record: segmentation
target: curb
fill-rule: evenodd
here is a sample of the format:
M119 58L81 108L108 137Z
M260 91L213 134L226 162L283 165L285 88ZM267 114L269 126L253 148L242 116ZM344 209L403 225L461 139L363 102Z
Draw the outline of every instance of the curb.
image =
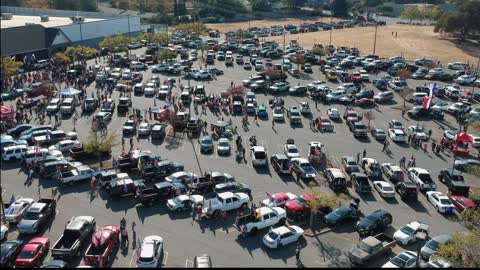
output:
M332 228L327 228L329 229L325 229L320 231L316 233L308 234L309 233L304 233L305 236L309 237L313 237L327 233L333 230Z

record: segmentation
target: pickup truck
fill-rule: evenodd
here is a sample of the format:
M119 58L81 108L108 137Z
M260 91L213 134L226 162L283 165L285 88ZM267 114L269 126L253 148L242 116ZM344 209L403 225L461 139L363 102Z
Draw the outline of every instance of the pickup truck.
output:
M152 206L155 201L165 201L181 194L186 194L187 190L185 186L181 183L177 182L169 183L171 182L162 182L156 184L153 186L140 189L136 192L135 196L138 202L144 205L148 206Z
M42 198L37 202L32 204L26 212L20 222L17 224L17 228L20 234L33 234L37 233L42 226L48 221L49 217L56 215L56 200L52 199Z
M317 172L307 159L303 158L294 158L290 161L292 165L292 170L296 175L298 177L302 179L315 179Z
M85 252L84 263L86 265L97 267L104 266L108 265L108 263L113 261L114 257L112 256L115 249L119 242L120 228L114 225L106 225L99 228L92 237L91 243Z
M287 215L285 210L280 207L272 207L274 208L266 207L261 207L255 210L255 215L249 214L243 216L238 219L237 229L241 230L243 234L250 235L254 235L259 230L279 224L284 225L287 219Z
M222 211L228 211L237 209L241 208L246 209L250 201L250 197L245 193L240 193L224 192L223 193L219 193L216 197L208 200L203 205L202 213L203 213L210 217L214 217Z
M369 183L368 176L363 173L356 172L352 172L350 176L351 177L351 181L356 192L358 193L371 192L372 190L372 188Z
M100 173L98 170L91 168L90 167L86 165L81 165L83 166L76 167L75 169L64 172L61 172L61 177L59 177L59 180L62 185L70 185L80 181L88 180L95 176L96 177Z
M358 121L352 120L347 120L347 124L350 130L354 135L355 138L362 137L367 137L367 130L365 126L365 125Z
M396 245L396 241L392 238L382 233L375 236L370 236L365 238L359 243L354 246L348 251L347 256L352 263L356 265L364 265L369 262L382 255L391 253L392 248Z
M56 259L70 259L74 257L79 257L82 253L82 246L86 240L90 240L92 234L95 229L96 222L94 217L90 216L79 216L73 218L67 222L66 226L62 235L57 241L54 245L52 249L52 256Z

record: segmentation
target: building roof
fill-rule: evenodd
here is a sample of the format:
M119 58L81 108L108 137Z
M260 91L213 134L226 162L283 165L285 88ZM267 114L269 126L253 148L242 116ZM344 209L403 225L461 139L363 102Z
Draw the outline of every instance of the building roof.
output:
M38 24L46 28L49 28L61 26L68 25L72 24L72 20L68 17L53 17L49 16L49 22L41 22L41 16L32 16L18 15L14 14L12 20L1 20L1 29L24 26L28 23ZM90 22L101 21L105 19L93 18L85 18L85 23Z
M3 37L1 40L1 54L2 56L39 51L46 49L45 36L45 28L40 25L25 25L18 27L4 28L4 19L1 22L2 27L1 30L1 36Z

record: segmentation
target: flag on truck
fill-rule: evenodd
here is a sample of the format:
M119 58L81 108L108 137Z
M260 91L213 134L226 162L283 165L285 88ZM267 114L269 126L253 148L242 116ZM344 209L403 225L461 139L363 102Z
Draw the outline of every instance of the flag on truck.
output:
M429 109L430 108L433 97L434 90L435 92L436 90L436 83L432 84L431 84L429 88L429 95L424 97L424 99L423 104L425 109Z

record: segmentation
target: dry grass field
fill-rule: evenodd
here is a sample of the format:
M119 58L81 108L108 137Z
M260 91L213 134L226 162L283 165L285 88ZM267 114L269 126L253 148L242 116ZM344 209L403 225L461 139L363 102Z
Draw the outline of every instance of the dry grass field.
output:
M464 45L460 46L456 43L433 32L433 27L429 26L423 26L401 25L396 24L378 27L376 50L376 54L385 57L400 55L404 55L408 60L425 57L441 61L442 64L454 61L461 61L467 63L472 63L476 67L480 53L480 46ZM358 47L363 54L369 54L373 52L375 27L337 29L333 30L332 39L332 43L336 46L341 46ZM286 35L286 43L293 39L298 40L299 44L306 48L311 48L314 42L319 42L325 45L329 43L330 35L330 31L323 31L319 32L305 33L290 35ZM221 32L232 31L248 27L248 22L240 23L209 24L208 27L220 30ZM290 23L298 25L302 22L309 22L292 19L275 21L251 21L251 26L269 26L277 24L283 25ZM267 40L273 40L283 44L283 36L266 37ZM397 39L392 33L398 32ZM324 21L329 21L329 18L323 18Z

